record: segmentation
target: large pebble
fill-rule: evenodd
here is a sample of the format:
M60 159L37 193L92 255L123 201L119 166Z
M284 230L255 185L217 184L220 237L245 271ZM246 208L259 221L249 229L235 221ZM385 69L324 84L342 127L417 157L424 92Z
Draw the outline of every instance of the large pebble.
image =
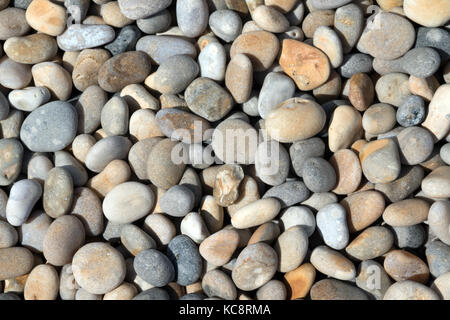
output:
M166 59L175 55L187 55L195 59L197 55L197 51L192 43L186 40L181 37L173 36L160 36L153 35L140 38L136 44L136 51L142 51L148 54L152 61L160 66Z
M426 118L422 125L424 127L430 131L433 135L434 140L438 141L445 137L450 129L450 119L448 116L448 106L446 103L450 97L450 84L443 84L438 88L433 97L429 105L428 109L428 113Z
M215 10L209 17L209 26L216 36L225 41L230 42L237 38L240 34L242 29L242 20L236 12L232 10Z
M66 24L66 20L67 18L65 8L48 0L33 0L27 8L26 13L26 21L31 27L39 32L45 33L52 36L56 36L60 35L64 31Z
M293 270L300 266L304 259L307 253L308 247L308 236L305 230L302 226L298 225L291 227L285 231L279 236L274 245L274 248L278 256L278 266L277 270L285 273Z
M234 214L231 220L233 226L239 229L243 229L260 225L271 220L278 215L281 207L280 203L277 199L273 198L266 198L258 200L243 207L236 212Z
M317 227L326 244L333 249L340 250L346 247L349 241L349 233L347 225L347 215L345 210L343 206L339 204L335 203L326 206L319 210L316 216L317 223Z
M172 262L174 266L177 279L177 283L183 286L186 286L196 282L201 277L203 263L197 246L188 236L180 235L171 240L168 246L167 253L168 257Z
M177 23L181 31L185 36L193 38L201 35L206 28L208 24L209 13L208 6L205 0L177 0L176 5L176 13Z
M354 264L342 254L326 246L318 246L312 251L311 255L310 260L313 266L320 272L330 277L340 280L351 280L355 278L356 274L356 270Z
M149 249L140 252L135 258L133 264L135 270L138 276L142 278L143 280L156 287L162 287L166 285L175 278L175 271L174 267L172 263L167 256L160 252L154 249Z
M366 229L353 240L345 249L348 254L352 257L361 260L367 260L376 258L384 254L390 250L394 242L394 237L392 233L386 228L379 226L374 226Z
M56 300L58 295L59 287L59 279L58 274L54 267L50 265L40 264L33 269L28 276L24 288L24 296L25 300Z
M397 282L390 286L384 295L383 300L440 300L439 295L434 291L428 287L418 282L409 280Z
M404 250L393 250L385 255L384 264L384 268L389 275L396 281L412 280L421 283L427 283L429 276L429 269L425 262L420 259L420 258L409 252Z
M208 262L216 266L221 266L229 262L239 243L239 234L236 230L230 229L224 229L215 233L208 237L200 244L199 251L202 257Z
M405 0L403 5L405 14L408 18L417 23L424 26L429 27L436 27L444 25L450 18L450 5L447 1L443 0L433 0L429 1L421 0Z
M383 139L370 142L363 147L360 152L359 157L364 175L371 183L385 183L393 181L399 176L401 168L400 159L398 148L394 141L390 139Z
M65 51L80 51L84 49L93 48L106 44L114 40L115 36L115 32L113 28L105 24L99 25L84 25L76 24L68 27L65 32L57 37L58 46Z
M14 226L19 226L23 224L28 218L33 208L36 203L40 198L42 194L42 188L39 182L32 180L24 179L14 183L10 191L8 201L6 207L6 216L8 223Z
M12 37L7 40L4 45L4 50L8 57L19 63L28 64L34 64L50 60L52 58L56 55L58 48L55 40L50 36L42 33L38 33L22 37Z
M128 138L120 136L111 136L100 140L90 148L86 156L85 160L85 164L88 169L94 172L101 172L111 161L116 160L122 159L126 159L131 146L131 143Z
M423 128L413 126L405 129L397 135L396 139L398 142L399 148L399 152L402 164L409 165L415 165L420 163L428 159L431 154L433 150L433 138L431 133L427 130Z

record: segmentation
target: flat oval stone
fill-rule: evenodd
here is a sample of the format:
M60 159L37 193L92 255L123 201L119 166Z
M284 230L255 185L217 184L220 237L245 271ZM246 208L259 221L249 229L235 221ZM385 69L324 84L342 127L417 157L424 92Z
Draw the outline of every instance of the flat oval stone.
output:
M26 111L30 112L34 110L38 107L46 103L50 100L50 94L49 90L45 87L29 87L21 90L12 90L8 95L8 99L12 106L19 110Z
M33 268L34 264L34 258L32 253L28 249L21 247L12 247L10 248L4 248L0 249L0 279L5 280L22 276L26 274Z
M409 280L415 281L421 283L426 283L429 278L429 269L427 265L420 258L409 252L404 250L392 250L386 254L384 261L384 268L391 277L398 282L400 281Z
M65 264L70 263L74 254L85 242L85 234L84 227L80 220L74 216L66 215L58 218L52 222L45 235L43 242L43 252L44 256L48 262L55 266L62 266Z
M327 57L323 52L316 48L295 40L288 39L283 40L282 49L279 61L280 65L285 73L289 75L294 81L299 89L303 91L308 91L317 88L326 82L330 75L330 65Z
M415 31L413 25L406 19L399 15L388 12L380 12L374 16L373 21L369 24L365 28L358 43L358 47L359 51L366 52L376 58L390 60L398 58L405 54L413 45L415 40ZM395 29L395 34L391 31Z
M314 192L327 192L331 190L336 184L336 174L333 168L329 162L321 158L315 157L311 157L306 160L303 165L302 172L302 176L306 186L308 189Z
M342 205L336 203L330 204L320 209L316 215L317 227L325 243L330 247L337 250L340 250L346 247L349 241L349 233L346 220L347 216L345 209Z
M43 206L46 213L53 218L57 218L67 213L72 205L73 193L73 181L71 176L65 169L58 167L50 170L47 174L45 181L43 195Z
M21 143L17 139L11 138L5 139L0 139L0 185L4 186L12 184L18 177L21 171L24 149Z
M315 283L312 287L310 293L312 300L369 300L367 294L362 290L345 282L333 279L324 279Z
M283 74L278 72L269 72L266 76L258 97L258 112L261 117L265 119L269 113L284 101L293 97L295 90L295 84L290 78Z
M226 58L226 52L224 47L220 43L216 42L212 42L203 48L198 56L198 60L200 68L200 73L202 77L206 77L212 79L216 81L221 81L225 78Z
M150 181L159 188L166 190L175 185L179 182L183 174L185 167L185 163L174 163L172 160L172 152L174 148L178 148L180 145L176 142L169 139L164 139L156 144L151 151L147 161L147 173Z
M264 285L273 277L276 272L278 262L278 258L275 250L265 243L257 243L248 246L242 250L237 259L232 272L232 278L236 286L240 289L246 291L250 291L258 288Z
M278 256L278 266L277 270L280 272L288 272L293 270L300 266L304 260L307 253L308 247L308 236L306 232L302 226L297 225L292 227L291 227L285 231L279 236L274 245L274 248Z
M343 199L340 203L346 210L347 214L347 221L350 232L361 231L374 222L382 215L385 208L385 201L383 195L376 191L368 190L352 194Z
M80 51L84 49L93 48L101 46L113 41L115 37L115 33L114 29L110 26L105 24L99 25L92 25L76 24L68 27L65 32L57 37L58 46L65 51Z
M40 198L42 194L42 188L39 182L35 180L28 179L24 179L14 183L10 190L9 197L6 206L6 216L8 223L14 226L19 226L23 224L28 218L33 208L36 203Z
M364 26L364 17L363 12L359 6L355 3L351 3L344 6L337 8L335 13L334 20L334 27L340 36L342 43L343 52L346 53L350 52L357 42L363 30Z
M200 70L198 65L189 55L175 55L167 58L159 67L157 71L146 78L145 83L149 88L156 90L163 94L176 94L181 92L186 89L189 85L197 76Z
M87 236L96 236L102 233L104 228L103 215L101 201L94 191L91 190L91 189L84 187L74 189L73 196L72 205L70 209L70 214L74 215L81 220L84 226Z
M448 101L450 96L450 84L442 84L436 91L429 105L428 109L428 113L426 118L422 125L422 126L430 131L433 135L434 141L438 141L444 138L450 129L450 119L448 119L446 115L448 114L446 103L445 101Z
M254 22L264 30L275 33L281 33L286 31L289 27L289 22L285 16L280 12L276 9L270 6L263 5L259 5L253 10L252 14L252 18Z
M211 13L209 17L209 25L214 34L219 38L226 42L230 42L234 40L241 34L242 28L242 21L239 15L235 11L226 9L224 10L217 10Z
M380 102L390 104L394 106L399 107L403 102L411 93L408 84L409 80L408 76L402 73L390 73L383 76L378 79L375 85L376 96L377 96Z
M6 40L13 37L18 37L24 35L31 29L27 22L25 18L25 10L18 8L9 8L5 8L1 9L0 14L0 40Z
M230 111L234 104L234 101L231 95L223 88L211 79L202 77L195 80L186 88L185 94L185 98L189 108L192 112L204 118L209 121L216 121L221 119Z
M309 197L310 193L303 182L295 180L291 181L288 181L279 185L273 187L266 191L262 198L275 198L279 200L281 204L281 208L290 207L295 204L296 204L305 200Z
M205 0L177 0L176 5L176 13L177 23L181 31L185 36L193 38L201 35L206 28L208 24L209 13L208 6Z
M331 121L328 128L328 142L329 148L333 153L340 149L344 149L350 147L354 141L356 141L360 136L362 129L362 118L360 112L353 107L349 105L339 105L334 111L331 118Z
M428 216L428 223L430 228L437 237L445 244L450 245L450 202L447 200L440 200L442 201L437 201L432 204L429 211Z
M309 100L298 98L291 98L282 103L268 114L265 123L266 129L269 136L278 141L283 142L293 142L297 140L302 140L310 138L320 132L325 125L326 115L321 106L314 102Z
M176 185L167 190L167 191L160 200L160 207L163 211L165 213L171 216L178 217L183 217L193 209L195 200L193 192L187 187L182 185Z
M396 123L396 112L393 107L387 104L382 103L378 103L370 106L364 113L362 120L362 124L365 131L370 134L376 135L380 134L385 133L393 129Z
M50 265L44 264L40 264L33 269L28 276L24 288L24 296L25 300L56 300L58 295L59 287L59 279L58 274L54 267Z
M140 252L135 258L133 264L135 270L138 276L142 278L143 280L156 287L162 287L166 285L175 278L175 270L173 265L167 256L160 252L154 249L149 249Z
M317 247L312 251L310 259L311 264L320 272L326 275L339 280L351 280L355 278L356 274L356 270L354 264L342 254L326 246L322 245Z
M450 247L444 243L440 241L433 241L426 245L425 256L426 254L427 261L431 274L436 278L450 271Z
M397 135L396 139L398 143L399 147L399 152L402 164L409 165L415 165L420 163L428 159L432 152L434 147L432 134L427 130L423 128L413 126L405 129Z
M148 57L145 53L137 51L132 51L119 54L106 61L99 70L98 77L98 83L105 91L112 92L117 92L130 84L143 82L150 73L151 69L150 61Z
M50 60L52 58L56 55L58 49L57 44L53 37L45 34L38 34L40 33L22 37L13 37L4 42L4 50L8 57L19 63L28 64L34 64Z
M243 229L260 225L271 220L277 216L280 210L281 206L280 202L274 198L264 198L266 199L261 199L247 205L235 212L231 220L233 226L239 229ZM258 215L254 214L258 212Z
M203 262L199 252L199 250L195 243L187 236L183 235L179 235L171 240L168 246L167 253L168 258L171 260L174 266L178 284L185 286L195 283L200 277L202 272Z
M401 168L399 153L396 143L390 139L383 139L370 142L363 147L360 152L359 157L364 175L371 183L385 183L393 181L399 176Z
M160 65L168 58L177 55L187 55L193 58L197 58L197 51L192 43L180 37L174 36L152 35L150 36L145 36L139 39L136 44L136 51L143 51L148 54L152 61L156 64Z
M203 277L202 282L202 288L205 294L209 297L215 297L227 300L235 300L237 296L237 291L235 286L232 280L227 274L222 271L218 269L208 271Z
M52 219L43 211L37 210L31 214L28 220L19 227L19 231L21 236L20 242L22 246L34 252L43 252L43 240L48 229L52 222Z
M374 226L366 229L355 238L344 250L352 257L361 260L367 260L376 258L383 255L390 250L394 242L394 237L392 233L386 228L379 226Z
M405 0L403 5L405 14L408 18L417 23L424 26L429 27L436 27L444 25L450 18L450 5L446 1L440 0L424 1L426 0Z
M440 300L439 295L434 291L428 287L422 284L415 281L406 280L397 282L390 286L384 295L383 300Z
M138 182L129 181L118 185L111 190L106 196L102 206L105 217L110 221L116 223L131 223L147 215L153 207L155 201L155 197L152 190L148 186Z
M243 54L236 54L231 60L228 65L226 69L225 76L225 86L230 92L234 99L238 103L244 103L248 101L250 97L252 91L253 79L253 67L250 58Z
M171 14L169 10L164 9L145 18L137 19L136 23L138 28L143 32L147 34L155 34L161 32L167 31L171 25L172 19Z
M96 294L103 294L108 292L117 287L121 284L125 277L126 270L125 261L121 253L117 250L106 243L98 242L93 242L85 245L77 251L72 260L72 268L74 277L76 281L82 288L91 293Z
M230 229L224 229L215 233L208 237L200 244L199 251L201 256L208 262L216 266L220 266L224 265L229 262L239 243L239 234L236 230Z
M407 199L388 205L383 214L383 218L386 223L390 225L395 227L400 226L409 226L417 224L423 222L427 219L428 213L430 207L428 203L424 200L418 199Z
M118 4L122 13L130 19L136 20L148 17L157 13L163 10L171 5L172 0L164 0L155 2L151 2L140 0L119 0Z
M6 56L0 59L0 84L6 88L13 89L22 89L26 87L30 83L32 79L32 75L30 66L22 64L19 64Z
M254 31L242 34L235 39L230 49L230 54L231 58L240 53L247 55L251 60L255 71L263 71L268 69L274 61L279 51L280 47L279 40L272 33L265 31Z

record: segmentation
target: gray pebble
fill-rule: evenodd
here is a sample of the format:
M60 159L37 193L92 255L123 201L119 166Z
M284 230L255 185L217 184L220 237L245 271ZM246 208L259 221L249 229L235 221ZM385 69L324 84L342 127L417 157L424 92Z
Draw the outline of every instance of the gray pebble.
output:
M43 241L46 233L49 227L52 222L52 220L44 211L38 210L32 213L29 217L26 222L22 224L19 228L20 241L21 245L32 251L41 253L43 250Z
M226 61L226 51L224 47L218 42L212 42L202 49L198 57L198 62L200 67L201 77L206 77L212 79L216 81L223 81L225 77Z
M88 169L94 172L101 172L111 161L119 159L125 159L132 144L128 138L120 136L110 136L112 137L107 137L98 141L95 145L90 148L85 160L85 164Z
M165 213L171 216L178 217L183 217L187 214L192 210L194 205L195 197L192 191L187 187L183 185L176 185L167 190L167 191L160 200L160 204L161 210Z
M15 228L7 222L3 221L0 220L0 249L2 248L6 248L14 246L17 243L18 239L18 234Z
M266 118L269 112L276 108L279 104L288 99L293 97L296 87L292 79L285 75L281 73L277 72L269 72L264 79L264 82L260 91L258 101L258 111L260 116L264 119Z
M438 69L440 67L441 61L439 53L435 50L431 48L416 48L407 52L402 58L402 67L405 72L413 76L420 78L426 78L434 74Z
M148 17L136 20L136 23L139 29L143 32L147 34L154 34L166 31L170 26L172 21L172 17L170 11L164 10Z
M417 35L415 47L428 47L436 49L439 53L443 61L447 61L450 57L450 33L444 29L438 28L434 28L418 27Z
M101 111L101 125L104 130L108 136L124 135L128 133L129 117L129 109L127 103L124 98L117 96L113 96L104 106Z
M135 20L151 16L167 8L172 4L172 0L160 0L156 1L140 0L117 0L121 11L127 18Z
M23 142L31 151L40 152L52 152L62 150L70 144L76 136L78 120L77 112L71 104L63 101L54 101L44 105L30 113L23 123L20 132L20 137Z
M7 220L11 225L15 226L19 226L23 224L28 218L33 208L36 203L40 198L42 194L42 188L39 182L35 180L23 179L13 184L12 188L11 188L6 208L6 214Z
M410 95L404 100L397 110L396 117L397 121L401 126L406 127L415 126L423 122L425 118L426 114L425 105L423 98L414 95Z
M272 186L276 186L281 184L286 181L286 179L289 173L290 161L288 152L285 149L283 145L273 140L265 141L258 145L255 157L255 167L257 176L265 183Z
M176 14L177 22L178 26L184 35L192 38L197 37L203 33L206 28L208 24L208 17L209 13L208 6L205 0L177 0L176 5Z
M337 250L340 250L346 247L349 241L349 232L347 224L347 216L346 211L342 205L335 203L326 206L319 210L316 216L317 227L325 243L330 247Z
M309 197L310 193L303 182L295 180L293 181L288 181L282 184L273 187L267 190L263 197L264 198L270 197L275 198L279 200L282 208L289 207L305 200Z
M421 224L409 226L403 227L392 227L393 234L395 243L399 248L414 248L412 249L418 248L424 244L426 236L425 230Z
M174 36L163 36L151 35L140 38L136 44L136 50L146 52L150 57L155 64L161 65L164 61L170 57L177 55L188 55L193 58L197 58L197 51L194 45L190 42L180 37Z
M199 249L192 239L185 235L179 235L172 239L168 245L167 254L168 257L172 262L174 266L178 285L186 286L196 282L200 277L202 273L203 261L199 253Z
M364 26L364 16L363 12L359 6L353 3L340 7L336 10L334 18L334 28L337 34L340 36L344 53L350 52L357 42L363 30Z
M152 288L142 292L135 296L132 300L170 300L169 295L166 290L159 288Z
M79 187L85 185L88 179L88 175L86 170L84 166L76 159L69 153L65 151L59 151L55 153L54 161L55 167L61 167L68 171L72 177L73 182L75 187Z
M239 15L235 11L231 10L217 10L212 13L209 18L209 25L214 34L218 37L226 42L231 42L237 38L241 34L242 28L242 21Z
M362 53L357 53L353 54L349 54L344 56L344 60L342 64L338 69L341 75L346 78L351 78L354 74L359 73L371 73L372 69L373 58L369 55Z
M309 238L314 232L316 227L316 222L315 217L311 210L305 206L292 206L287 209L280 214L280 219L282 223L284 231L292 227L298 225L302 227L306 232Z
M249 99L245 102L242 105L242 109L247 115L252 116L254 117L259 116L258 105L258 95L259 95L258 91L254 90L253 90L250 95Z
M0 120L2 120L6 119L9 113L9 104L8 100L1 91L0 94Z
M144 231L135 225L131 224L124 224L120 229L120 236L121 242L129 252L135 256L140 252L144 250L151 249L155 249L157 246L156 242Z
M303 166L306 160L311 157L323 157L325 150L325 145L321 138L314 137L309 139L295 142L290 146L289 152L292 163L293 168L298 177L302 177L302 172Z
M13 3L14 7L24 9L26 10L27 9L29 5L33 0L14 0Z
M166 285L174 279L175 275L175 271L174 267L168 257L162 253L154 249L149 249L140 252L135 258L133 265L137 275L150 284L156 287L162 287Z
M106 44L114 40L115 36L115 32L113 28L108 25L89 25L75 24L68 27L65 32L57 37L57 41L58 45L62 50L67 51L80 51L84 49L93 48L101 46Z
M437 277L450 271L450 246L445 244L437 240L427 244L425 253L426 255L429 268L432 275L437 278Z
M445 143L440 149L440 156L443 161L448 165L450 165L450 143Z
M65 0L64 5L67 9L67 13L73 18L76 23L81 23L85 18L89 8L91 0Z
M329 162L321 158L315 157L311 157L305 161L302 170L302 176L306 186L310 190L314 192L327 192L331 190L336 184L336 174L333 168Z
M353 0L310 0L311 5L315 8L318 9L322 10L329 9L333 9L338 8L352 1Z
M50 100L51 95L49 90L45 87L30 87L20 90L14 90L9 93L8 98L12 106L19 110L30 112L34 110L38 107L46 103Z
M120 31L114 41L105 46L105 49L109 50L113 56L127 51L133 51L135 48L137 40L141 37L141 33L139 29L135 26L124 26Z
M400 158L402 164L409 165L413 165L418 164L428 159L433 151L434 144L432 135L427 129L420 127L412 126L414 127L409 127L401 131L396 137L397 142L398 142Z

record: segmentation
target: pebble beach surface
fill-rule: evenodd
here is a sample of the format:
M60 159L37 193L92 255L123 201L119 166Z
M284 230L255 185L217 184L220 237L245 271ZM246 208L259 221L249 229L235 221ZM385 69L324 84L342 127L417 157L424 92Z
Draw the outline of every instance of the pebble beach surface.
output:
M450 0L112 0L0 0L0 300L450 300Z

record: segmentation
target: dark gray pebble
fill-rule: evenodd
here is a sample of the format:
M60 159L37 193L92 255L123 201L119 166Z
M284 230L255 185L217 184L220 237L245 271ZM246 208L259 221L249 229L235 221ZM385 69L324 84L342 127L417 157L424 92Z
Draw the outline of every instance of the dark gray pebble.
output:
M303 182L295 180L293 181L288 181L282 184L275 186L271 188L264 194L263 198L273 197L279 200L282 208L288 207L305 200L309 197L310 193Z
M424 228L420 223L416 225L400 227L391 227L394 235L394 241L397 247L402 248L418 248L424 244L426 235Z
M170 300L169 298L169 294L163 289L159 288L151 288L140 293L133 298L133 300Z
M167 254L168 257L174 265L176 274L176 279L177 283L183 286L189 285L195 282L201 277L203 262L197 246L192 239L185 235L179 235L172 239L168 245Z
M426 255L429 268L432 275L437 278L441 275L450 271L450 246L447 245L440 241L434 241L427 244L425 253Z
M433 28L419 27L417 33L416 43L415 47L429 47L434 48L438 51L440 55L442 60L445 61L450 58L450 33L442 28Z
M133 51L135 48L137 40L141 37L141 33L139 29L135 26L124 26L119 33L113 42L112 42L104 47L110 51L112 55L116 55L128 51Z
M413 95L411 95L405 99L402 104L398 107L396 115L397 122L402 126L405 127L415 126L423 122L426 116L425 103L421 97Z
M175 275L175 271L174 267L168 257L162 253L154 249L142 250L135 258L133 265L137 275L147 282L156 287L162 287L166 285L173 280Z
M351 78L354 74L359 73L370 73L372 70L372 66L373 58L369 55L361 53L357 53L353 54L349 54L344 56L344 60L342 64L339 68L340 75L346 78Z
M300 177L302 177L303 166L306 160L311 157L323 157L325 150L325 143L319 138L315 137L309 139L295 142L290 146L289 152L293 168L296 174Z
M311 157L305 161L302 170L302 176L305 184L308 189L314 192L327 192L331 190L336 184L336 174L333 168L330 163L322 158L315 157Z

